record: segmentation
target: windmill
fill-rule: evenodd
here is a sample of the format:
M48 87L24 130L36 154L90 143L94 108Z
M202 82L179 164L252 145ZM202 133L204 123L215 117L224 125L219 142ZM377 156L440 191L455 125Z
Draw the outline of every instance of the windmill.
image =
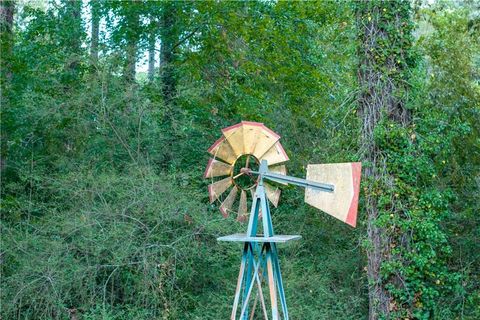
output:
M204 176L212 180L208 188L211 203L218 201L220 211L225 218L233 214L239 222L248 220L247 232L243 234L235 234L221 237L216 240L243 243L243 251L232 311L230 319L253 319L259 301L264 319L269 319L265 297L262 286L263 280L267 283L272 320L288 319L288 311L277 252L277 244L300 239L300 235L274 235L269 202L277 207L280 197L280 188L270 182L295 185L305 188L305 202L354 227L356 222L361 171L361 163L312 164L307 166L307 177L304 179L288 176L285 164L289 159L279 141L280 136L261 123L243 121L222 130L222 136L207 150L213 157L208 162ZM252 294L256 286L256 295L253 300ZM280 300L281 309L277 306Z

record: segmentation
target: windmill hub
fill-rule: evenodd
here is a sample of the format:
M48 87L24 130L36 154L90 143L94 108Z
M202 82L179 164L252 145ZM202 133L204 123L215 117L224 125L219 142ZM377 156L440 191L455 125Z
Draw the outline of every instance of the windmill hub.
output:
M305 202L354 227L356 222L361 169L361 163L315 164L307 166L307 179L288 176L284 163L289 159L279 141L280 136L260 123L243 121L222 130L222 136L207 150L214 157L208 161L204 176L212 181L208 188L210 202L219 201L221 214L227 218L231 212L236 212L238 221L248 221L247 233L243 234L236 234L220 237L218 241L243 242L243 252L232 311L231 319L252 320L259 300L265 320L269 318L262 288L263 276L267 276L272 319L288 319L288 312L276 245L301 238L297 235L275 235L271 217L269 201L277 208L280 196L280 188L274 184L291 184L305 188ZM249 303L254 287L258 287L253 304ZM238 206L234 205L240 192ZM281 311L277 306L280 299Z
M231 175L232 177L233 183L238 189L243 190L249 190L255 187L258 182L256 177L251 174L251 170L258 170L259 164L258 159L254 156L250 154L242 155L235 161Z

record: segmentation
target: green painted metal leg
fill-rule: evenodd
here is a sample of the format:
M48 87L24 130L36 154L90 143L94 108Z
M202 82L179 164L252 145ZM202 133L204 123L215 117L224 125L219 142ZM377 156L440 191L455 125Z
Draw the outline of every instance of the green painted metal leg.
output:
M245 267L246 266L249 247L248 243L245 243L244 246L241 263L239 275L238 277L236 290L233 307L232 309L231 320L236 320L236 315L238 307L242 285L244 281Z
M283 315L284 319L287 320L289 319L288 314L288 312L283 284L278 257L278 256L275 243L271 243L272 251L272 255L276 281L282 307Z
M246 305L247 307L247 314L248 314L248 302L247 292L250 285L252 281L250 276L252 272L254 261L254 254L253 250L252 245L251 243L248 243L249 249L247 255L247 262L245 278L245 285L243 288L242 301L242 305ZM240 319L245 320L247 320L247 316L248 315L244 315L240 317Z
M266 256L267 268L268 282L270 295L272 315L272 319L274 320L278 320L279 318L278 310L277 295L277 289L275 283L275 279L273 263L272 254L271 250L270 243L266 243Z

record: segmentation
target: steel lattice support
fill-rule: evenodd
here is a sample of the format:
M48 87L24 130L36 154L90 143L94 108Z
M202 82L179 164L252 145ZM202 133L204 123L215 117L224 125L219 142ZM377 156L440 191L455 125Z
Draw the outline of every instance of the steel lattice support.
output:
M271 316L272 320L288 319L288 312L278 256L275 242L269 242L268 239L274 236L273 228L269 206L262 181L261 180L254 195L247 233L247 237L260 238L264 241L245 241L244 244L240 268L231 317L232 320L240 319L247 320L249 315L249 305L251 301L253 289L257 285L257 294L253 302L253 306L250 315L251 320L255 312L257 302L260 301L263 313L265 319L269 319L265 299L262 288L262 280L265 279L269 289ZM260 212L261 216L263 233L262 237L257 237L257 232ZM278 300L280 300L281 312L279 311Z

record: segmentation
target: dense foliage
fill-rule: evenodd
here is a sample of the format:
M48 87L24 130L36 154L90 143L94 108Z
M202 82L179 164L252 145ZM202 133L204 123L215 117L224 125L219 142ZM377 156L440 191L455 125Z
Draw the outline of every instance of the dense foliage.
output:
M387 114L376 124L371 143L382 158L382 179L363 180L358 228L354 230L303 203L302 191L285 186L279 208L272 212L277 233L302 234L302 240L279 248L291 319L368 319L370 290L374 285L367 274L367 253L373 247L367 232L367 199L375 198L378 215L373 224L386 232L378 284L389 294L388 306L391 319L480 319L480 215L480 9L468 1L412 5L407 2L249 2L79 1L55 0L42 2L1 2L1 175L0 318L10 319L228 319L238 268L240 247L216 243L216 236L242 231L246 226L231 219L223 219L215 206L208 203L207 182L201 178L208 156L205 151L219 136L221 128L242 120L261 121L280 134L291 160L287 165L291 175L304 176L307 163L364 161L364 167L372 168L362 136L361 86L357 80L364 61L395 84L392 95L409 117L405 120ZM363 57L362 28L377 22L385 36Z

